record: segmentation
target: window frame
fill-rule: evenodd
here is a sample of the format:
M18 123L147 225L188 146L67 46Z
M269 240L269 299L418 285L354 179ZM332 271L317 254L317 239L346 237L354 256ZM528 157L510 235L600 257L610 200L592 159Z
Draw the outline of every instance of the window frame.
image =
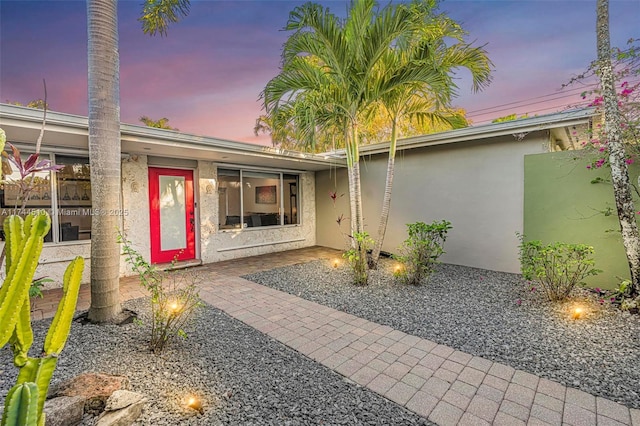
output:
M302 203L301 190L301 177L303 172L290 170L276 169L230 165L219 165L216 172L218 183L218 189L217 194L220 195L222 188L219 187L220 175L220 171L223 170L239 173L239 183L240 191L239 195L240 207L240 219L244 218L245 214L244 205L244 173L261 173L278 175L279 182L278 185L280 197L280 201L278 207L278 212L279 223L276 225L250 226L244 227L241 219L241 226L236 228L224 228L219 225L217 229L221 232L255 231L271 229L279 229L287 227L297 227L302 225L302 218L300 214L300 208ZM296 193L295 200L296 218L297 222L289 224L285 223L285 199L284 188L285 182L284 175L292 175L296 177ZM218 204L218 223L223 216L221 216L220 204ZM227 201L226 206L226 211L224 217L228 216L229 207ZM228 188L223 188L227 194L228 199Z
M51 189L51 207L45 207L50 215L51 221L51 241L44 242L44 246L63 245L90 244L92 239L61 241L60 228L60 206L58 202L58 185L57 178L54 171L48 171ZM51 161L51 164L56 164L56 156L86 158L89 165L89 151L70 149L55 149L55 152L52 147L43 146L39 154L41 159L47 159ZM26 156L34 153L34 145L15 143L11 142L20 152L24 160ZM93 210L93 202L92 205L85 208L88 210ZM13 209L13 207L2 207L8 209ZM6 146L5 151L9 148ZM25 207L26 210L31 208Z

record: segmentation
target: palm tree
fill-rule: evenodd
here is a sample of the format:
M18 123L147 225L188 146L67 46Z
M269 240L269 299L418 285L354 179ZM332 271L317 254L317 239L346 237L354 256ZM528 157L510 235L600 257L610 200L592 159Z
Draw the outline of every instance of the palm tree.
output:
M138 120L147 126L155 128L171 130L178 131L179 129L173 127L168 124L169 119L164 117L157 120L154 120L147 116L141 116Z
M117 15L117 0L87 0L88 44L89 149L93 204L91 258L91 304L88 315L90 321L99 323L115 321L121 312L119 297L120 248L117 242L118 216L108 213L120 204L120 161L119 68ZM178 16L188 13L189 0L147 0L141 19L144 32L153 35L158 31L162 35L166 34L168 23L176 21Z
M361 127L365 122L367 109L385 93L412 81L437 80L439 75L428 63L423 67L413 67L400 70L398 74L380 81L375 75L380 69L379 65L386 53L400 39L416 29L415 13L406 4L389 5L379 11L374 0L359 0L351 3L347 18L342 20L320 5L308 3L293 10L285 30L294 31L284 45L282 71L268 83L262 94L267 116L277 118L283 108L307 107L310 112L306 115L313 118L313 122L307 122L307 129L319 129L325 132L337 132L343 137L347 160L350 200L352 245L360 251L360 258L366 259L364 248L355 246L355 237L364 233L360 183L359 156L360 133ZM310 139L316 134L315 130L302 133Z
M636 222L634 205L626 160L626 153L621 134L621 116L616 91L611 59L609 20L609 5L608 0L597 0L597 17L596 28L598 64L598 68L604 104L604 134L606 138L609 151L609 161L617 211L620 224L623 243L627 257L631 276L631 285L626 296L633 297L640 295L640 236Z
M377 236L369 264L371 268L376 268L385 235L390 210L399 122L403 117L425 121L445 123L452 128L465 127L467 123L464 117L452 111L448 104L455 93L456 86L451 77L452 72L458 68L465 68L472 74L474 90L479 90L490 82L491 64L484 49L464 43L464 32L459 25L446 16L433 14L437 3L431 1L412 3L412 9L422 25L407 38L399 40L394 49L389 50L380 64L379 74L382 81L393 77L403 69L428 66L432 67L445 75L445 85L441 85L442 75L435 80L433 75L425 75L426 79L419 81L410 81L403 85L398 85L382 94L380 101L387 113L391 124L391 134L385 188ZM459 41L452 45L448 45L445 39Z

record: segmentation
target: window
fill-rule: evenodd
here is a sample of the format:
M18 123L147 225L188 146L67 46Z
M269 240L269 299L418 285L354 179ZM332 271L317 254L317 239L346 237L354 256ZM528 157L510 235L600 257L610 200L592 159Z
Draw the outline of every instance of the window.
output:
M55 160L56 165L65 166L55 174L57 194L57 215L59 231L59 241L88 240L91 234L91 190L89 160L87 157L76 157L56 155Z
M2 176L4 183L0 189L0 202L2 209L0 213L0 220L4 221L7 216L17 214L23 217L34 210L46 209L50 214L53 226L45 238L45 242L54 242L82 240L89 240L91 233L91 189L88 157L44 154L40 153L40 159L51 159L56 164L63 168L57 172L40 172L28 178L21 184L19 172L12 167L5 157L2 161ZM22 152L22 159L26 160L30 153ZM4 233L0 231L0 239L4 240Z
M298 185L299 179L298 175L273 172L242 170L218 169L220 229L228 229L262 227L299 224L298 205Z

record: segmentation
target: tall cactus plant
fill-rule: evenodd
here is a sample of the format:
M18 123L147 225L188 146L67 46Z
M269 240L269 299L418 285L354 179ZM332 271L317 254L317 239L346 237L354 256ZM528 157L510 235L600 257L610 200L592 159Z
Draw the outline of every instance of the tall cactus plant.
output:
M6 219L4 225L6 240L6 266L7 276L0 290L0 322L4 325L0 331L0 346L10 343L14 356L14 365L20 369L16 384L7 395L1 426L44 425L43 407L50 381L57 362L57 358L66 343L77 302L78 294L84 266L84 258L76 257L67 268L63 280L63 295L44 342L43 356L38 358L29 357L28 352L33 342L33 336L30 319L30 308L28 290L37 266L45 237L51 226L50 216L44 210L27 215L24 220L18 216L11 216Z

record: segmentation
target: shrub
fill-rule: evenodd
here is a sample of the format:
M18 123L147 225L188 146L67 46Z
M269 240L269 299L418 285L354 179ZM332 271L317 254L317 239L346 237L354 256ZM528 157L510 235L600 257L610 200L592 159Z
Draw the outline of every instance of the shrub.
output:
M191 271L162 271L151 265L136 251L121 234L118 241L123 245L123 250L127 262L139 277L141 285L151 294L151 310L152 314L151 335L149 346L150 350L157 354L161 353L169 341L176 336L186 338L187 336L183 329L198 307L202 306L198 293L197 282L199 277Z
M343 258L347 259L352 271L354 283L356 285L367 285L368 281L368 271L367 252L372 246L374 241L366 231L362 233L355 233L353 237L356 247L350 249L343 254Z
M443 247L447 233L452 227L450 222L444 220L440 221L435 221L430 224L422 222L418 222L407 225L409 237L405 240L400 250L400 254L393 256L396 260L403 264L402 268L395 272L396 276L406 283L416 285L420 284L422 280L426 278L433 272L435 264L439 263L438 259L444 252Z
M633 298L631 294L632 285L630 280L623 280L619 286L614 290L609 295L611 302L619 306L621 310L628 311L632 313L638 313L640 310L640 296Z
M593 247L583 244L556 243L545 245L539 240L524 242L521 236L520 253L520 258L522 274L525 279L538 282L550 301L562 301L568 298L574 288L578 285L584 285L583 280L589 276L596 275L602 271L594 268L595 262L593 258L594 251Z

